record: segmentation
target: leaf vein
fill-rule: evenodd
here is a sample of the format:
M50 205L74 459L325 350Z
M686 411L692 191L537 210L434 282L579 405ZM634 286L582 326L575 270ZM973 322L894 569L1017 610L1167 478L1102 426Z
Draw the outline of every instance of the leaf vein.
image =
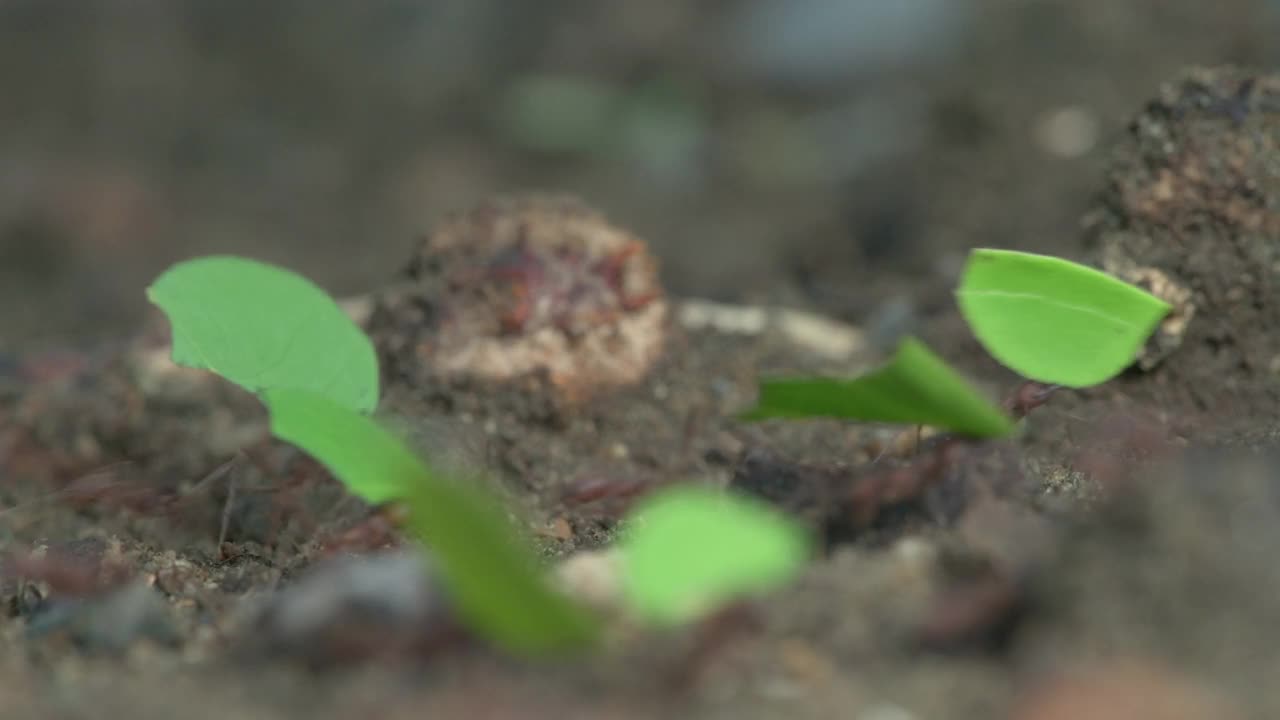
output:
M1112 323L1137 330L1142 328L1137 324L1088 306L1073 304L1051 299L1039 294L994 290L961 290L958 294L969 297L987 297L1004 298L1016 300L1034 301L1097 317Z

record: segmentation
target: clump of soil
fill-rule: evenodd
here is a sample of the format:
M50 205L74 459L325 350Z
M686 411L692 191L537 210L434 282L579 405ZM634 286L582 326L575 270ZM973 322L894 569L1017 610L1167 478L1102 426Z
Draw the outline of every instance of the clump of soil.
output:
M657 264L644 242L611 225L600 214L574 198L554 196L525 196L497 199L441 223L428 236L404 272L412 288L381 294L370 324L391 376L420 382L425 374L499 382L541 376L570 401L588 398L601 388L630 385L645 376L665 347L667 304L657 276Z
M1156 341L1160 348L1147 364L1163 361L1146 387L1159 388L1164 405L1184 412L1209 413L1220 422L1280 410L1280 228L1280 77L1237 69L1194 69L1165 87L1130 124L1128 136L1116 146L1100 206L1091 219L1090 237L1103 267L1161 294L1176 307Z

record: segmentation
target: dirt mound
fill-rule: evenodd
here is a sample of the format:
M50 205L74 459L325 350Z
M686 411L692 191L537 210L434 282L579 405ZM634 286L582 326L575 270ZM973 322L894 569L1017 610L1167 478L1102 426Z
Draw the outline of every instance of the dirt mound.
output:
M1280 77L1230 68L1193 70L1164 88L1130 124L1128 134L1115 148L1099 208L1090 219L1090 241L1103 267L1155 291L1176 306L1142 363L1154 369L1155 378L1130 384L1127 389L1157 388L1164 402L1189 412L1203 412L1222 422L1280 412Z

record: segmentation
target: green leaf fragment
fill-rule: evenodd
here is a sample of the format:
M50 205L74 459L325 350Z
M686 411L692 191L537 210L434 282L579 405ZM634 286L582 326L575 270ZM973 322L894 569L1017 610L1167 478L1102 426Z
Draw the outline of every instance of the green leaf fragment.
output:
M475 488L437 477L418 484L409 498L411 523L416 535L435 553L459 611L473 628L513 653L532 656L569 651L589 645L599 637L599 620L552 587L538 566L525 538L518 536L500 510L501 505Z
M975 437L998 437L1010 434L1015 422L919 341L907 337L887 365L853 379L811 378L787 378L766 380L761 383L756 407L743 416L748 420L824 417L865 421L928 425Z
M409 507L411 530L429 549L459 614L474 630L515 654L538 655L585 646L598 636L597 620L552 588L538 567L535 557L508 522L499 503L473 485L465 485L436 473L376 421L312 392L276 388L263 394L271 413L273 433L313 455L354 492L372 502L403 499Z
M237 257L215 256L178 263L160 276L147 290L149 299L166 313L172 326L172 357L176 364L212 371L253 393L275 388L294 388L320 393L347 407L368 413L377 405L379 393L378 362L370 340L325 291L299 275L271 265Z
M671 625L686 622L737 596L769 590L791 580L810 555L810 538L802 527L757 501L701 487L685 486L661 492L640 505L633 513L631 526L620 541L625 571L625 594L637 614L651 622Z
M961 312L984 348L1003 364L1029 379L1072 387L1083 387L1106 382L1129 366L1171 306L1142 290L1097 270L1059 258L1012 251L979 249L972 251L956 294Z
M354 412L319 394L286 388L266 390L261 396L270 411L270 425L273 435L302 448L322 462L353 494L373 505L404 499L421 469L421 462L402 443L367 416Z

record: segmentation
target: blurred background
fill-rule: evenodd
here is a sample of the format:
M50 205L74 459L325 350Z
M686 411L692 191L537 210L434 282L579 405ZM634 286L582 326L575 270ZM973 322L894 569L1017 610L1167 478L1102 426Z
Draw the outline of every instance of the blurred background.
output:
M1108 145L1161 82L1191 64L1280 65L1280 3L1273 0L554 0L77 0L1 0L0 5L0 350L97 341L130 332L145 310L144 286L170 262L201 253L238 253L288 265L343 295L371 289L398 270L431 222L500 191L573 191L653 244L672 292L724 300L784 302L872 325L937 307L966 249L977 244L1076 253L1079 223L1100 183Z

